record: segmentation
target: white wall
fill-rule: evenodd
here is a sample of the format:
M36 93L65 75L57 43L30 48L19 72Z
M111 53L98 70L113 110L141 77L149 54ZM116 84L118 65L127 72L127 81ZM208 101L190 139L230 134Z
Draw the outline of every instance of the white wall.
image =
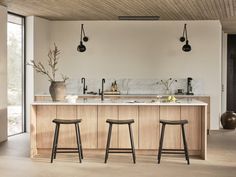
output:
M45 34L41 33L41 37L44 38L50 34L50 47L55 42L61 50L61 60L59 63L59 72L66 74L73 79L84 77L89 78L145 78L183 78L192 77L203 81L205 88L204 94L210 95L212 100L211 103L211 128L216 130L219 126L219 117L221 113L221 25L219 21L188 21L187 24L189 40L193 50L187 54L181 50L183 44L179 41L185 21L97 21L52 21L47 26L39 25L45 29ZM76 49L80 39L80 27L81 23L85 23L85 31L90 40L85 44L88 50L84 53L79 53ZM45 77L35 80L35 94L48 93L48 83ZM37 57L36 58L46 62L47 58ZM49 44L45 42L45 47Z
M221 77L222 81L222 95L221 97L222 101L221 110L223 114L227 109L227 38L228 34L227 33L223 33L222 36L222 76Z
M49 31L47 30L49 27L49 21L44 19L32 16L26 18L26 63L30 63L31 60L35 59L36 61L39 60L46 58L49 46ZM34 80L36 80L36 83L40 81L42 76L38 74L35 74L33 69L31 66L27 66L26 71L26 113L27 131L31 130L30 129L30 103L32 103L34 99L34 91L35 86L36 85L37 88L37 83L34 85Z
M7 123L7 11L6 7L0 6L0 142L7 140L7 128L8 130Z

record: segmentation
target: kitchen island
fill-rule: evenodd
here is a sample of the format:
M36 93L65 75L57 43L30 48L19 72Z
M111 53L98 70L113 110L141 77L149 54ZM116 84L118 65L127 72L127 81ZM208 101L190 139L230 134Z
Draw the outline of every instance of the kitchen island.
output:
M160 128L159 119L170 119L174 120L187 119L189 122L185 128L190 155L195 155L203 159L207 159L207 104L203 102L192 99L180 99L176 102L163 102L157 99L138 99L134 100L130 99L106 99L102 101L99 99L90 98L92 99L84 98L86 99L78 99L75 103L63 102L41 101L37 101L31 104L31 157L50 152L52 145L54 129L55 125L51 122L54 118L71 119L78 118L82 119L81 128L81 135L83 147L86 153L104 151L107 138L108 126L105 119L134 119L133 130L135 145L138 154L157 154L160 132ZM164 148L175 148L179 149L184 147L183 146L180 127L176 126L168 126L165 133ZM114 126L112 134L111 146L125 148L130 147L130 143L128 133L128 128L125 126ZM60 130L59 141L59 147L76 147L76 143L74 126L62 126Z

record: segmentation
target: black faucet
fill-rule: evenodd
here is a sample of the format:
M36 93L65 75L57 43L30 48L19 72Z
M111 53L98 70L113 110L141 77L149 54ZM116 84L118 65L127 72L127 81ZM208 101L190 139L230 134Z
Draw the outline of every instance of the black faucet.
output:
M105 100L104 99L104 87L105 79L103 77L102 82L102 88L101 93L99 88L99 93L101 96L101 101Z
M81 78L81 83L83 83L83 94L85 94L87 90L87 85L85 85L85 78L83 78L85 77Z

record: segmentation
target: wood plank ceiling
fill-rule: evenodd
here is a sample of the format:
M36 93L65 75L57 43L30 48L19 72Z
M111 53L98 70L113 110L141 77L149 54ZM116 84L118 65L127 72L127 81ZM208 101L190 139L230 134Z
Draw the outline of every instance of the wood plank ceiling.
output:
M231 33L236 33L236 0L0 0L0 4L8 7L9 11L26 16L34 15L52 20L118 20L118 16L160 16L160 20L220 20L223 26L223 31Z

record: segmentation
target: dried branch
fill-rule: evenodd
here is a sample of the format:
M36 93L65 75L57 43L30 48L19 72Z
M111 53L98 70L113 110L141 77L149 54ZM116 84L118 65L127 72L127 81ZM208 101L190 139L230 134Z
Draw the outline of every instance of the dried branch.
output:
M64 82L69 79L69 77L65 75L61 74L61 76Z
M31 63L27 63L27 65L29 65L33 67L36 71L37 72L43 74L47 76L50 82L54 81L53 80L53 79L49 74L49 73L45 68L41 62L36 63L34 60L31 60Z
M59 59L60 51L57 47L55 43L54 44L54 50L52 50L50 49L48 53L48 62L51 72L51 74L49 74L49 72L44 66L41 62L36 63L34 60L31 60L31 63L27 63L27 65L29 65L33 67L37 72L47 76L50 82L55 81L56 79L56 72L58 71L57 66ZM65 81L69 79L70 78L65 75L63 75L61 74L63 81Z
M162 80L161 79L161 83L165 86L166 90L169 90L171 86L173 83L173 82L177 82L178 81L171 78L169 78L169 79L164 81Z
M54 50L50 50L48 54L49 59L48 62L49 66L50 66L53 79L54 81L56 77L56 72L58 69L56 67L58 63L59 58L60 50L59 51L55 43L54 44Z

